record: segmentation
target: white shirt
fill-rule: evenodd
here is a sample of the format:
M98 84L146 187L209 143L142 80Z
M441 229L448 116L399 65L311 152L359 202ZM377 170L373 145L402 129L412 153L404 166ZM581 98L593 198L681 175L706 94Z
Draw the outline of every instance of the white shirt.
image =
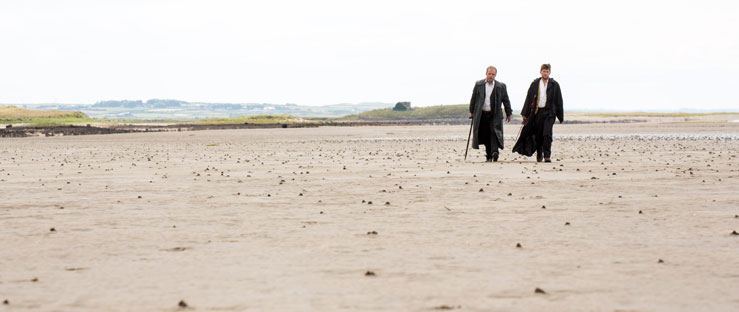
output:
M544 79L540 79L539 88L539 92L538 107L543 109L546 105L547 98L546 91L547 84L544 84Z
M485 87L485 91L486 95L484 103L482 110L485 111L491 111L491 104L490 100L493 89L494 89L495 81L491 83L487 83L487 81L486 80Z

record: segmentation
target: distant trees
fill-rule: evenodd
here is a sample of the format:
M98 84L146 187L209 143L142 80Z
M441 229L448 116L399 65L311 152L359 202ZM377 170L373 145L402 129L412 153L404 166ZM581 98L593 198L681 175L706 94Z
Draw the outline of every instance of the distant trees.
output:
M397 102L394 108L393 107L393 111L407 111L412 110L410 102Z
M144 102L140 100L133 101L129 100L111 101L100 101L95 103L92 107L107 108L171 108L180 107L183 105L188 104L188 102L184 101L168 99L151 99Z
M184 101L169 99L151 99L146 101L146 105L149 107L156 108L167 108L180 107L184 104L186 104L189 102Z
M240 104L210 104L209 103L208 108L216 110L240 110L244 107Z
M123 100L121 101L100 101L93 104L93 107L120 107L129 108L144 107L144 103L140 100L135 101Z

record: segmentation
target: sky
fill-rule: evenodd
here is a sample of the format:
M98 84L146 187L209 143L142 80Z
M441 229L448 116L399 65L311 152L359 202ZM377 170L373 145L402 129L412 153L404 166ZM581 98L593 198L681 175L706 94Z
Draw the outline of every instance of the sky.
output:
M468 104L475 81L483 78L488 64L498 67L497 80L506 84L514 112L520 111L529 83L538 76L541 63L551 63L553 77L562 87L565 109L623 111L739 110L739 20L739 5L732 1L399 1L286 1L156 1L67 1L1 0L0 13L0 104L62 103L89 104L104 100L176 99L194 102L260 103L314 105L346 103L411 101L413 106Z

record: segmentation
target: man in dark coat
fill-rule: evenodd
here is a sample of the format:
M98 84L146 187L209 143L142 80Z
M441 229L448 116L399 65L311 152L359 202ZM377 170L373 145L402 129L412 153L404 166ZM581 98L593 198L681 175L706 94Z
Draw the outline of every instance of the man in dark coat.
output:
M561 124L564 119L562 94L559 84L553 79L549 77L551 70L551 64L542 64L540 71L541 77L534 80L531 84L526 97L521 113L524 125L519 136L518 140L514 146L513 151L530 157L536 150L537 158L537 162L551 162L551 149L553 130L553 126L556 118Z
M480 144L485 145L486 151L486 162L498 161L499 154L498 149L504 149L503 124L503 113L501 109L501 104L505 105L506 122L510 122L512 112L506 86L505 84L496 80L497 70L494 66L489 66L486 70L486 79L477 81L473 89L469 109L472 122L472 145L473 149L479 149Z

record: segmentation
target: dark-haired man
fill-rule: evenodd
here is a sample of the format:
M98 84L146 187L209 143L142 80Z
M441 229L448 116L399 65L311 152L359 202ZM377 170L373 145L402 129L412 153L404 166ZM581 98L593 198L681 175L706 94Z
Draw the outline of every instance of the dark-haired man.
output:
M525 125L521 132L519 140L514 147L513 151L530 157L535 149L537 156L537 162L551 162L551 150L553 130L553 126L556 118L561 124L564 119L562 94L559 84L554 79L550 78L551 68L551 64L542 64L540 70L541 77L534 80L529 87L526 98L521 113Z
M484 144L486 149L486 162L497 161L499 156L498 148L503 149L503 113L501 108L501 104L505 105L506 122L510 122L512 112L506 86L505 84L496 80L497 70L493 65L486 68L486 79L480 80L475 83L472 94L469 107L470 115L469 117L473 119L472 124L473 128L472 145L473 149L479 149L479 144Z

